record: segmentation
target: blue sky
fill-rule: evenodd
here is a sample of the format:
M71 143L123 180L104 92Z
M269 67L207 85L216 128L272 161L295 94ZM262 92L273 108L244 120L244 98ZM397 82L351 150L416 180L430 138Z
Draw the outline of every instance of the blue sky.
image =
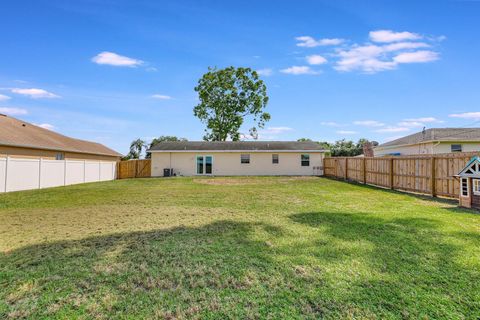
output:
M292 140L302 137L330 141L345 138L354 140L363 137L381 142L417 131L423 127L478 126L480 119L479 63L480 43L477 39L480 28L480 1L471 0L429 1L120 1L19 1L3 1L0 5L0 27L2 31L0 57L0 111L70 136L101 142L123 153L127 152L130 141L138 137L146 139L162 135L175 135L194 140L202 139L204 126L193 115L192 109L198 101L193 87L208 67L244 66L259 70L267 85L270 99L267 109L273 118L260 133L261 139Z

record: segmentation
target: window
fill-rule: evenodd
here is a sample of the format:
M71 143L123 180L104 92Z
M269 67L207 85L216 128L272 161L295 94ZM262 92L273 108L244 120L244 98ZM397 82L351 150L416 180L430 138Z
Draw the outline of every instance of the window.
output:
M473 194L478 195L480 195L480 179L472 179L472 188Z
M197 174L203 174L204 172L204 157L202 156L197 156L197 162L196 160L197 168Z
M468 179L466 178L462 178L461 181L461 190L462 196L468 197L467 196L469 195L468 186Z
M241 163L244 164L249 164L250 162L250 154L241 154Z
M205 174L209 175L213 173L213 157L211 156L197 156L196 159L196 173L200 175Z
M272 163L274 164L278 164L279 162L279 155L277 154L272 154Z
M64 160L64 153L57 153L56 156L56 158L54 159L59 160Z
M462 152L462 145L460 144L452 144L451 147L451 152Z
M208 174L212 174L212 156L205 156L205 173Z
M302 154L301 157L301 166L310 166L310 159L309 154Z

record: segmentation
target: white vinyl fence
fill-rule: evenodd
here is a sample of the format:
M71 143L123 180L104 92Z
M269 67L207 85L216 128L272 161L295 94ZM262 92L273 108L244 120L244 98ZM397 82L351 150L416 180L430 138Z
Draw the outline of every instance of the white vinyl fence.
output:
M55 160L24 158L0 157L0 192L5 192L43 188L91 182L101 181L114 180L116 175L116 162L80 160Z

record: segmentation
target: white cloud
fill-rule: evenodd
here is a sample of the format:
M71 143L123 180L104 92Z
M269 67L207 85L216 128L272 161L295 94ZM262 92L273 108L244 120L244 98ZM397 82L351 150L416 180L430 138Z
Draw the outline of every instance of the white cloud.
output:
M406 52L398 54L398 55L393 58L393 61L397 63L422 63L434 61L439 59L439 54L436 52L431 51L427 50L422 50L420 51L410 52Z
M456 118L469 119L473 119L475 120L480 119L480 112L467 112L463 113L455 114L450 114L449 117Z
M5 101L11 99L9 96L4 95L0 94L0 101Z
M334 68L339 71L347 71L360 70L369 73L375 73L375 72L393 69L396 67L396 62L379 60L384 51L382 47L374 45L366 45L364 46L355 46L346 50L340 50L337 55L341 58L337 62Z
M411 40L415 40L422 39L422 36L418 34L410 32L405 31L403 32L395 32L391 30L375 30L377 31L373 31L369 32L369 36L372 41L376 42L387 43L400 41Z
M428 46L426 43L397 43L383 46L369 44L361 46L355 45L348 49L344 50L339 50L337 54L340 58L336 63L335 69L339 71L348 71L359 70L368 73L373 73L381 71L396 69L399 64L406 63L414 63L429 62L438 60L439 56L436 52L425 50L415 51L411 52L407 51L401 52L393 57L390 55L394 52L402 50L418 48Z
M343 39L335 38L330 39L326 38L317 40L310 36L301 36L295 38L298 42L296 45L300 47L309 47L326 46L339 45L345 41Z
M384 123L379 122L374 120L364 120L360 121L355 121L353 122L355 125L371 127L379 127L384 126Z
M46 123L42 123L44 124L33 124L35 125L42 128L53 131L55 127L53 125Z
M111 52L110 52L105 51L98 54L91 59L95 63L105 65L119 66L134 67L141 65L144 63L142 60L131 58L124 56Z
M260 140L273 140L278 139L278 136L284 134L288 132L294 131L294 129L289 127L284 126L281 126L277 127L266 127L268 128L258 130L258 135L257 139ZM243 139L250 140L254 140L254 136L253 138L250 134L241 134L241 138Z
M416 118L404 119L404 121L413 122L418 122L429 123L434 122L438 123L445 122L434 117L419 117L421 118Z
M17 94L28 96L28 97L36 99L41 98L59 98L61 97L57 95L47 91L43 89L33 88L21 89L23 88L11 88L10 91Z
M382 46L385 52L392 52L402 50L410 49L427 48L432 47L428 44L423 42L397 42L399 43L394 43Z
M269 76L273 74L273 70L269 68L263 68L265 69L261 69L257 70L258 75L265 76Z
M425 126L425 123L420 122L416 121L401 121L403 122L399 122L398 125L404 127L421 127Z
M14 116L15 115L24 115L28 114L27 110L21 108L7 107L0 107L0 113L2 114Z
M406 127L386 127L381 129L375 130L375 132L382 133L389 133L402 132L409 131L410 129Z
M340 127L341 125L339 123L331 121L327 121L325 122L321 122L320 124L324 126L336 127Z
M288 74L298 75L305 74L318 74L318 72L313 70L308 66L293 66L288 68L280 70L280 72Z
M268 127L265 129L263 129L259 130L259 134L281 134L287 132L293 131L293 128L281 126L279 127Z
M422 117L418 118L415 118L405 119L401 122L398 123L398 126L405 127L422 127L429 123L443 123L444 121L436 119L437 118L431 117Z
M340 130L336 131L337 134L348 135L358 134L357 133L356 131L346 130Z
M150 97L161 100L168 100L172 99L172 97L167 95L159 94L154 94Z
M318 65L322 64L327 63L327 59L320 55L310 55L306 57L307 62L311 65Z

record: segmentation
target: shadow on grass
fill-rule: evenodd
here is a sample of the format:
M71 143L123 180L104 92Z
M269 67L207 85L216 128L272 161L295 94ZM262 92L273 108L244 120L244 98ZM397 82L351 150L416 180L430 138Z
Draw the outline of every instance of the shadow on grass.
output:
M292 214L288 232L276 226L264 223L221 221L196 228L186 227L94 237L82 240L48 243L22 248L0 255L0 318L126 318L312 318L434 317L441 318L474 317L480 306L475 298L479 291L478 274L458 263L460 247L443 240L437 222L426 219L407 219L385 220L366 214L313 212ZM313 231L305 244L296 242L298 235ZM469 235L468 242L480 244L477 238Z
M480 245L480 238L478 234L461 232L450 234L440 231L441 223L437 221L423 218L400 218L388 220L379 218L367 213L323 212L296 213L290 217L293 221L322 231L322 236L317 238L316 245L310 252L320 261L340 262L349 265L357 266L356 270L351 270L355 277L349 277L349 292L346 300L362 309L367 308L377 314L389 310L397 317L418 318L427 315L434 318L478 318L480 314L480 280L479 263L469 264L460 262L469 260L464 256L469 250L477 256ZM348 266L344 272L349 273ZM362 276L362 268L366 275Z
M427 194L415 193L400 190L396 189L391 189L387 187L376 186L369 184L363 184L363 183L351 180L347 180L328 177L321 177L328 180L346 183L350 185L355 186L361 187L367 189L386 192L387 193L399 195L405 195L413 197L422 200L426 201L439 203L453 205L457 205L458 201L457 199L441 197L433 197ZM464 209L464 213L469 211Z

